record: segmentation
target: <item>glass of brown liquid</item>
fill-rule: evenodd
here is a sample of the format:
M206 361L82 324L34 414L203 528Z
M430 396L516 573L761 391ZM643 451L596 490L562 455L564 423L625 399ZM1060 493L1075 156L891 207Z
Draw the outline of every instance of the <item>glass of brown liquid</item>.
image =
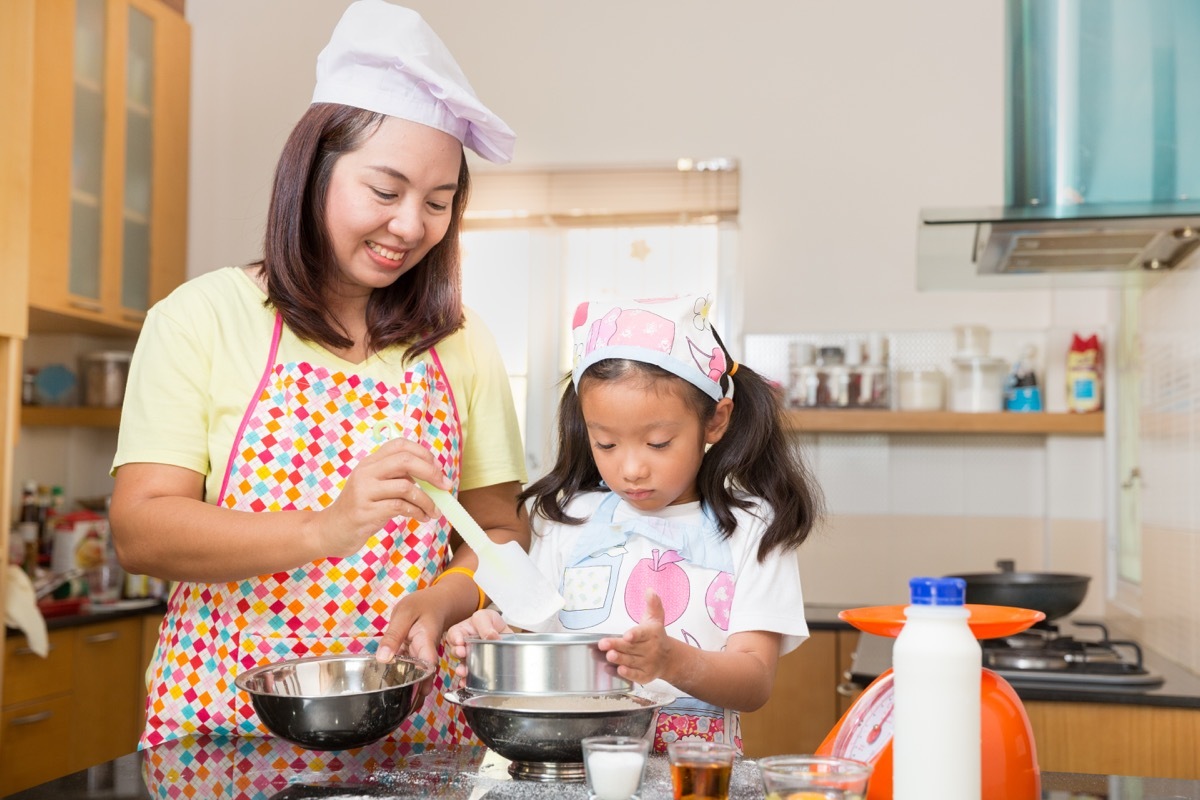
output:
M668 755L674 791L674 800L727 800L736 750L733 745L700 741L679 741L668 744Z

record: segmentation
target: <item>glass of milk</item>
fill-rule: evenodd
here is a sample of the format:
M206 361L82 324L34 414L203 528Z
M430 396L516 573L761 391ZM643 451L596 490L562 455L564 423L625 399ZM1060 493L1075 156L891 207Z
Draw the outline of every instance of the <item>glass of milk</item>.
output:
M586 737L581 742L585 768L587 786L590 800L635 800L639 797L650 744L650 739L619 736Z

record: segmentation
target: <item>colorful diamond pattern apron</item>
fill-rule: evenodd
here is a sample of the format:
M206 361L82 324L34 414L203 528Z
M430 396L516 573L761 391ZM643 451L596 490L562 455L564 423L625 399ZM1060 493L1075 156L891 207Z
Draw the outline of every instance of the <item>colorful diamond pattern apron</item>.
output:
M189 734L267 735L245 693L238 692L233 682L238 672L266 662L307 655L373 652L388 623L391 608L401 596L429 585L448 559L449 523L442 517L423 524L402 516L389 522L353 556L323 559L286 571L223 584L180 583L173 592L160 635L149 683L144 747ZM319 510L333 503L356 464L385 440L398 436L420 441L433 452L456 488L459 480L461 433L452 391L434 351L408 369L401 383L391 385L368 377L302 362L275 363L283 323L277 316L266 370L235 438L219 501L223 508L252 513L299 509ZM434 690L394 735L407 742L444 742L472 737L457 709L442 698L454 675L442 656Z

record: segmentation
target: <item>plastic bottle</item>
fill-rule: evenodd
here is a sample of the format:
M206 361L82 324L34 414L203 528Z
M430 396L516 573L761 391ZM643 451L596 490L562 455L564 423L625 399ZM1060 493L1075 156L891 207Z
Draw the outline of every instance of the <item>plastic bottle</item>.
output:
M1103 351L1098 335L1094 334L1086 338L1074 333L1070 348L1067 354L1067 409L1071 412L1083 413L1100 411L1103 407L1103 370L1104 366Z
M1004 407L1006 411L1027 412L1042 411L1042 400L1036 374L1036 346L1027 343L1022 349L1018 358L1014 363L1011 371L1004 381Z
M27 480L23 486L20 514L19 522L24 522L39 523L38 483L34 480Z
M910 580L911 604L905 610L906 621L893 647L894 724L893 745L894 769L894 800L979 800L981 796L981 647L967 624L969 612L964 606L965 583L962 579L917 577Z

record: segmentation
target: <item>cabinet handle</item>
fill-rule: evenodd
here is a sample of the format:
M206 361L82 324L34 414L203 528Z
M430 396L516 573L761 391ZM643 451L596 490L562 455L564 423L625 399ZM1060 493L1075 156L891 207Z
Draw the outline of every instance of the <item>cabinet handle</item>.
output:
M94 312L100 312L102 308L101 304L96 301L92 301L74 298L70 298L68 302L70 306L83 310Z
M862 686L852 681L846 680L837 684L836 688L836 692L839 696L849 698L856 696L864 690Z
M119 631L109 631L107 632L95 634L84 637L83 641L87 644L94 644L114 641L120 637Z
M13 651L13 656L15 657L33 655L37 654L28 646L18 648ZM47 655L56 649L56 645L50 643L47 648Z
M53 711L44 711L26 716L12 718L9 723L12 727L35 724L50 719L53 715Z

